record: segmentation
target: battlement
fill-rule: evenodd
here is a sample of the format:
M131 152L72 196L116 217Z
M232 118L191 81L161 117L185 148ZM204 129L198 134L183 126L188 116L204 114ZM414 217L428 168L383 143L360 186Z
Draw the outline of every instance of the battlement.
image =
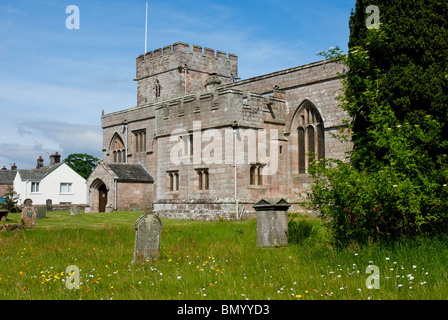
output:
M237 61L238 59L237 55L231 53L227 54L226 52L221 51L195 45L191 45L187 43L182 42L178 42L171 45L164 46L163 48L159 48L141 55L136 58L139 59L154 59L177 52L190 53L192 54L197 53L202 55L205 57L213 57L217 59L222 59L226 60Z
M137 70L136 75L138 99L138 105L149 103L154 101L165 100L178 96L203 91L206 87L208 78L215 77L214 83L223 84L231 84L238 76L238 57L233 54L196 45L190 45L181 41L176 43L159 48L137 57Z

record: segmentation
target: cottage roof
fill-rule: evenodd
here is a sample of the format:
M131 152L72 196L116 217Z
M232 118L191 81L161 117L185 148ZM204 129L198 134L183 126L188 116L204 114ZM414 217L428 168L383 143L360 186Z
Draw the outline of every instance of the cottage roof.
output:
M43 179L44 177L48 175L64 163L58 163L51 166L48 166L37 169L22 170L18 170L19 173L22 181L29 180L34 180L39 181Z
M114 172L117 177L119 181L128 182L144 182L153 183L154 181L153 177L144 169L142 165L138 164L108 163L107 166Z
M5 170L0 170L0 185L13 185L13 182L15 178L17 171Z

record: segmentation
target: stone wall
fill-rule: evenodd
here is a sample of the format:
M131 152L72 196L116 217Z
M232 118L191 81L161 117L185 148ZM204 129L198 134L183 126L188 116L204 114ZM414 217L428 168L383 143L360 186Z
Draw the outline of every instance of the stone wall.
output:
M102 116L103 138L103 160L113 162L111 143L115 136L126 142L123 125L127 125L128 156L127 161L134 164L141 163L154 178L153 197L142 190L122 184L117 201L131 207L154 200L154 209L161 217L212 220L222 218L231 219L236 217L234 165L234 129L237 129L237 199L240 212L244 206L246 211L243 218L254 217L252 204L261 199L283 197L291 203L290 211L300 211L299 195L308 191L313 182L306 169L299 169L303 164L307 166L310 160L306 159L303 151L311 151L326 157L346 159L346 152L352 148L351 143L342 143L332 135L343 126L343 120L349 117L339 106L336 98L342 88L337 74L343 71L343 66L325 60L232 83L230 75L237 77L237 56L193 46L191 50L188 44L178 43L137 57L138 106ZM145 129L146 143L144 151L136 152L133 132ZM156 78L162 86L159 97L154 96L154 82ZM268 174L271 161L276 158L276 170ZM185 64L187 64L187 94L185 94ZM299 136L301 125L307 129L304 137ZM263 145L267 146L265 157L259 155ZM185 146L183 157L179 157L181 146ZM307 121L303 120L305 112L309 112ZM204 187L206 175L209 183Z
M191 93L199 91L205 87L205 83L211 74L216 74L223 83L230 83L232 76L236 78L238 70L237 65L238 59L236 55L228 54L224 52L193 45L190 50L190 44L179 42L174 44L163 47L139 56L137 59L137 70L136 74L137 88L137 104L139 105L167 99L185 94L185 88L187 93ZM161 87L156 95L157 86Z

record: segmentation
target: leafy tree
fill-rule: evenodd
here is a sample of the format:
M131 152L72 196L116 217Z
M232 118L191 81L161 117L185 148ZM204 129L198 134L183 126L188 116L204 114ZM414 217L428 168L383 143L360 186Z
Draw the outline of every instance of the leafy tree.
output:
M99 159L90 155L86 154L81 154L77 153L79 154L71 154L63 161L80 175L84 178L87 179L87 178L93 170L97 163L98 163Z
M352 119L349 125L354 148L350 155L350 164L330 159L315 164L311 172L316 178L310 196L313 205L319 209L324 217L328 217L336 241L343 244L351 240L364 241L370 239L392 239L420 234L431 234L435 231L445 229L448 224L448 158L448 41L447 1L405 0L379 0L374 3L380 8L380 29L367 29L365 22L370 14L365 12L369 2L364 0L358 0L350 19L349 53L345 56L337 48L322 54L348 66L347 70L341 76L344 94L340 101L341 106L348 112Z

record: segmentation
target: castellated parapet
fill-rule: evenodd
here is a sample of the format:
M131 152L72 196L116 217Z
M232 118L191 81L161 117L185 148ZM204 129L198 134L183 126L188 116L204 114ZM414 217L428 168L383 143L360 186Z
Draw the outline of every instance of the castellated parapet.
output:
M198 92L204 90L207 81L211 76L216 75L223 84L228 84L238 77L238 58L236 55L194 45L190 46L188 43L178 42L177 43L160 48L137 57L137 70L135 82L137 80L137 104L139 105L169 99L173 97Z

